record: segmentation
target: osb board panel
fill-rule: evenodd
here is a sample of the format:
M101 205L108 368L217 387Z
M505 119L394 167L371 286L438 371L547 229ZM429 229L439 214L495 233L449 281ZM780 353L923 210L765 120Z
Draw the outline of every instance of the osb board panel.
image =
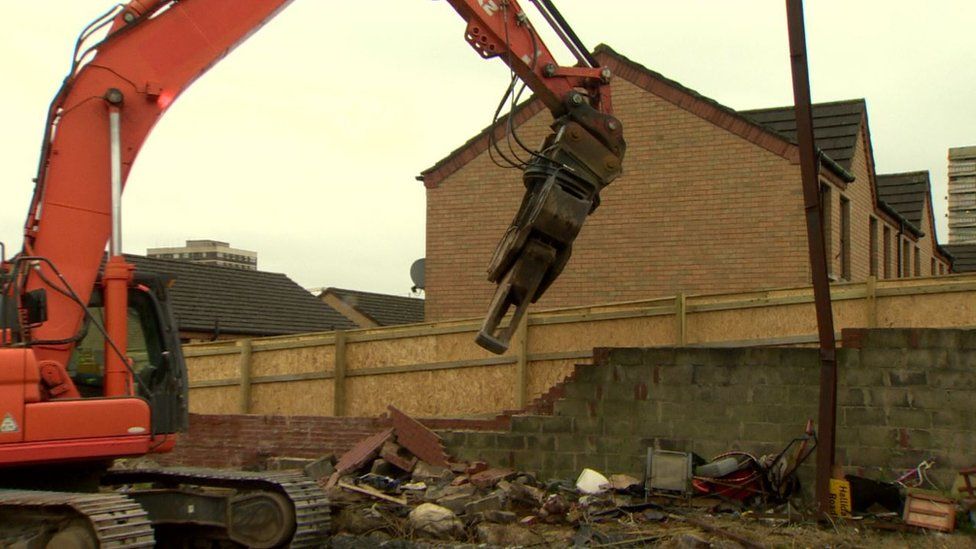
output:
M239 386L226 386L224 387L215 387L195 388L190 391L189 400L189 412L197 414L239 414Z
M568 360L546 361L536 361L529 364L528 371L527 394L530 401L540 396L573 372L576 362L591 362L587 359L566 359Z
M956 275L932 277L916 277L901 279L879 280L876 284L878 289L885 288L900 288L922 286L952 285L976 281L976 276L969 274Z
M686 321L688 343L732 341L815 334L817 330L814 305L809 303L771 307L697 312L689 314Z
M660 316L547 325L529 326L529 353L534 354L577 351L589 351L596 347L618 347L674 345L676 327L673 315Z
M388 366L395 366L491 358L496 356L480 348L474 341L476 331L459 333L361 342L348 342L346 347L347 371L360 370Z
M853 299L833 303L832 311L833 309L835 330L839 331L844 328L859 327L866 327L868 324L868 303L866 299Z
M334 371L334 346L329 346L313 346L309 347L252 352L251 359L251 376L258 376L315 372Z
M690 296L685 299L688 306L701 305L710 305L726 303L732 305L748 301L752 301L773 300L781 298L790 298L802 296L812 296L812 290L809 288L792 288L788 289L776 289L748 292L694 296Z
M967 327L976 326L976 291L973 292L963 292L909 296L892 296L877 299L878 327Z
M375 416L385 412L388 405L392 404L409 415L420 417L451 417L490 414L515 407L515 366L504 365L386 375L354 377L347 378L346 392L347 400L346 415L364 417Z
M332 415L334 389L333 380L305 380L305 381L262 383L252 385L251 392L250 413L272 415L312 415L325 416Z
M195 357L188 357L186 360L189 380L191 382L207 380L230 379L235 379L239 377L240 354L234 354L232 355L222 355Z

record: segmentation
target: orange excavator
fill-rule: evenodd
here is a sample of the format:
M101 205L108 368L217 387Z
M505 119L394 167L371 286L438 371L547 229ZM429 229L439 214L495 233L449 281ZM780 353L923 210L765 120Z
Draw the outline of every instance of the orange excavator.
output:
M122 257L120 197L129 172L150 130L184 89L288 4L286 0L133 0L97 18L79 37L70 71L50 106L21 252L3 261L0 275L0 546L49 547L91 547L194 546L202 540L247 547L320 546L329 529L329 505L318 485L301 475L162 468L112 469L113 460L170 451L187 424L187 375L166 290L173 281L159 274L137 272ZM490 262L489 279L499 285L477 342L495 353L504 352L514 327L530 302L535 302L563 269L583 221L599 204L599 192L619 174L625 149L621 124L611 113L608 70L597 64L549 0L531 0L579 62L574 67L559 66L516 0L447 0L466 22L465 39L483 58L500 57L513 71L506 97L516 103L515 83L520 79L554 114L553 130L539 149L509 147L508 153L495 142L492 149L504 163L522 169L526 190L521 207Z

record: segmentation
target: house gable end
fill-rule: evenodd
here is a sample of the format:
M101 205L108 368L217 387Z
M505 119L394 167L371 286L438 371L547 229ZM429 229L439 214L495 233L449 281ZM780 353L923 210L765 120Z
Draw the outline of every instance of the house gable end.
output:
M745 116L740 113L635 62L618 53L608 46L601 44L595 50L595 55L599 62L608 67L617 78L621 78L707 121L796 164L800 161L797 146L786 136ZM508 125L507 116L482 131L417 177L428 188L435 188L445 179L489 148L492 136L498 140L503 139ZM542 102L533 97L515 108L511 127L517 128L545 108ZM849 174L844 166L828 156L824 164L829 169L825 172L839 183L853 181L853 177Z

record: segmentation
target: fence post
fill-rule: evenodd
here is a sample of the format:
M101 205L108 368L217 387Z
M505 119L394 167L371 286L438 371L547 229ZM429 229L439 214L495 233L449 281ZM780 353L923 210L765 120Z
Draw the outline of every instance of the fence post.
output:
M518 337L516 372L516 409L524 409L528 403L528 322L529 314L525 314L521 320L517 329Z
M334 381L333 404L333 416L339 417L345 415L346 405L345 399L346 359L346 332L339 330L335 331L334 356Z
M877 326L877 313L876 290L876 286L877 278L874 276L869 276L866 283L866 302L867 324L869 328L873 328Z
M675 297L675 311L676 333L676 346L684 346L687 342L687 330L686 301L686 296L683 292L679 292Z
M251 366L252 344L251 339L244 339L237 342L240 349L240 359L239 363L240 375L239 410L240 414L246 414L250 413L251 390Z

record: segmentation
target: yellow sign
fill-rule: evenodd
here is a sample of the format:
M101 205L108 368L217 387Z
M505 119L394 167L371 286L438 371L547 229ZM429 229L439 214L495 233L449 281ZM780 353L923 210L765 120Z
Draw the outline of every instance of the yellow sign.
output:
M829 498L830 506L834 515L838 516L847 517L851 516L852 505L851 502L851 490L850 483L842 479L830 479L829 494Z

